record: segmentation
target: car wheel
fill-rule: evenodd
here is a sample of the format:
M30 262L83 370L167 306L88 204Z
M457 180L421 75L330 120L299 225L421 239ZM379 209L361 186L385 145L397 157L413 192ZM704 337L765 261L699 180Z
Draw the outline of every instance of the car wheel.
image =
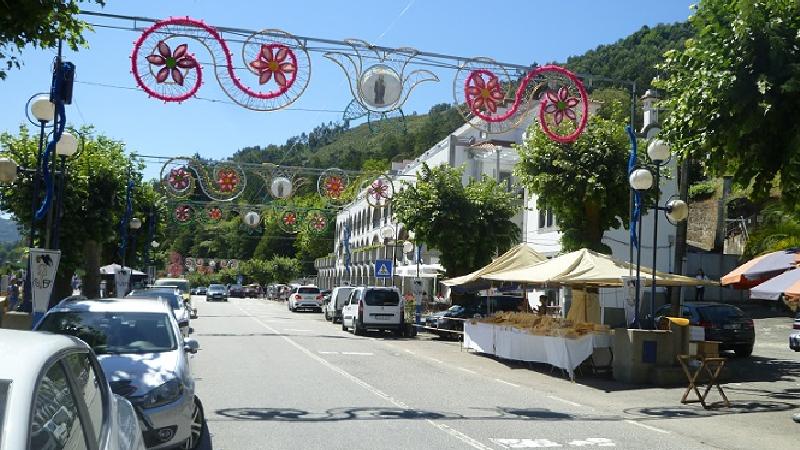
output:
M342 319L341 324L342 331L348 331L348 328L345 323L344 319Z
M194 399L194 409L192 413L191 433L189 438L186 442L184 448L188 450L195 450L199 445L205 432L206 424L202 404L196 396Z
M324 317L326 321L331 321L331 319L327 310L325 310L324 313Z
M403 337L404 333L405 324L402 322L400 323L400 327L394 331L394 336L397 337Z
M359 322L357 318L353 318L353 331L354 335L359 336L363 335L364 334L363 329L359 326Z
M753 350L753 346L752 344L748 345L746 344L744 345L739 345L734 348L734 351L737 357L748 357L752 354Z

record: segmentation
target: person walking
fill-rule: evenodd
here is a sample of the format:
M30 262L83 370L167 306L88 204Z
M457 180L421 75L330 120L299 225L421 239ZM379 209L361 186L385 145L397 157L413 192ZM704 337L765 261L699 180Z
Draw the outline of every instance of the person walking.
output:
M705 289L705 285L698 285L696 288L696 292L695 301L704 301ZM706 281L710 278L707 277L702 269L699 269L695 277L698 280L702 282Z
M540 295L539 298L539 306L537 309L537 314L540 316L544 316L548 315L547 309L548 303L548 299L546 295Z
M8 289L8 311L14 311L17 305L19 297L19 287L15 279L10 282Z

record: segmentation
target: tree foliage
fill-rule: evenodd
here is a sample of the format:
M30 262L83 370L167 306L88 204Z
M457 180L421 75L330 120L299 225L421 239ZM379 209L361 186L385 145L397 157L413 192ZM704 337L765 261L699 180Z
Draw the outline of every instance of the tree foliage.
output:
M624 127L626 121L618 115L597 114L592 116L585 131L573 144L560 144L548 138L535 123L528 130L529 139L517 148L521 157L514 174L534 193L538 195L537 208L541 210L548 208L553 211L559 228L562 232L562 248L566 251L573 251L584 247L610 254L610 248L601 242L605 230L622 226L629 213L629 188L627 170L629 143ZM623 110L612 103L607 106L612 110Z
M93 3L104 5L105 0L46 0L24 1L0 2L0 60L6 60L6 68L0 68L0 79L5 79L7 75L7 70L20 67L21 63L18 56L26 45L30 45L43 49L56 47L62 38L73 51L77 51L79 47L87 44L83 34L87 29L91 29L87 23L77 18L80 8L80 3Z
M440 260L449 276L459 276L470 272L490 262L492 256L508 249L518 236L519 230L511 220L516 212L512 194L507 192L494 180L486 179L479 181L471 180L465 187L462 183L462 169L441 166L430 168L424 163L415 184L405 183L405 190L396 194L393 199L393 206L397 220L415 233L417 241L422 242L442 253Z
M712 174L733 174L734 181L743 187L752 183L755 198L765 198L779 175L784 200L794 208L800 201L800 133L795 116L800 99L800 52L798 48L798 30L800 26L800 10L796 1L784 0L738 1L722 0L703 0L690 20L694 36L686 41L682 49L668 51L660 68L667 76L656 84L666 92L667 98L662 104L669 114L663 124L662 135L680 152L704 161Z

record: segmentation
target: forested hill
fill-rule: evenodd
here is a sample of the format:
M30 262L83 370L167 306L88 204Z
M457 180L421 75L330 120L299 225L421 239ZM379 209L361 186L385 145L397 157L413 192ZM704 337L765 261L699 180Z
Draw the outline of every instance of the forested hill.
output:
M319 168L338 167L344 169L387 169L392 161L415 158L463 124L463 119L455 108L447 104L440 104L432 107L427 115L407 115L404 125L397 119L385 120L373 125L363 124L353 128L331 122L317 126L314 130L291 138L283 145L256 146L243 148L234 154L234 158L243 162L283 164ZM579 56L570 57L564 65L575 72L622 80L635 80L639 96L649 88L652 80L658 73L654 65L661 61L663 52L683 45L683 41L691 35L691 29L688 23L676 23L644 28L612 44L602 45Z

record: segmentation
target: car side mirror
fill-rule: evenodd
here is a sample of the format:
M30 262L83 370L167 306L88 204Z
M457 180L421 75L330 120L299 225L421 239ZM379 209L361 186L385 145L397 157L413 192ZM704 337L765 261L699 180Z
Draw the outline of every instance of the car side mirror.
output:
M184 351L185 351L189 353L196 354L199 349L199 344L197 340L190 338L184 338Z

